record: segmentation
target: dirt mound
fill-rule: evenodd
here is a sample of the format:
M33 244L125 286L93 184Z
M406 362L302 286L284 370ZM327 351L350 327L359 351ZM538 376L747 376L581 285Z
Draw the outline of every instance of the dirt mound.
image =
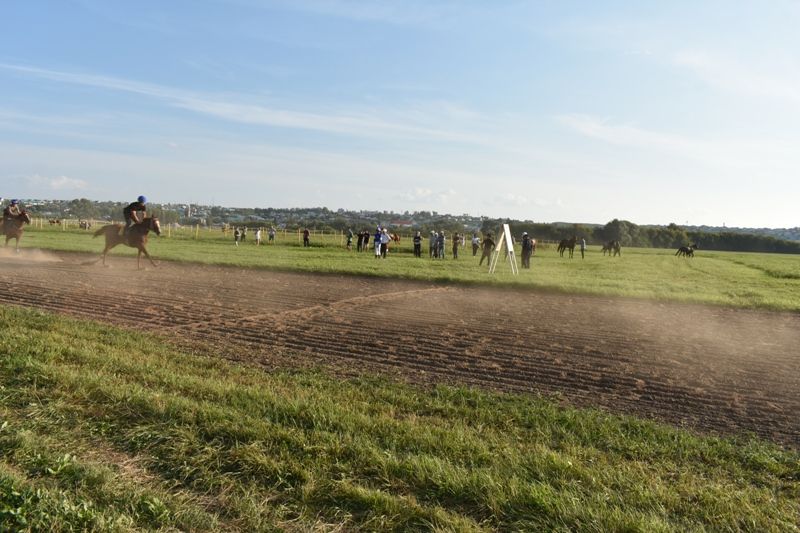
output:
M112 268L85 265L88 256L61 254L58 263L0 259L0 302L32 306L161 333L190 346L201 345L224 357L267 366L326 366L347 374L375 372L416 382L460 383L502 390L556 394L573 404L590 405L722 433L751 432L795 448L800 447L800 315L608 298L544 294L377 279L268 272L165 263L157 270L136 271L134 260L115 257Z

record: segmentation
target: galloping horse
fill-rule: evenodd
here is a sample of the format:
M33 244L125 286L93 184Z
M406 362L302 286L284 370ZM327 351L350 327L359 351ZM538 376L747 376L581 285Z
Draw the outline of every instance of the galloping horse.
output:
M557 250L560 256L563 257L566 250L569 250L569 258L573 258L574 249L577 241L577 239L574 235L571 239L565 239L561 240L558 246Z
M694 250L698 248L695 242L687 246L683 246L678 249L675 255L685 257L693 257L694 253Z
M16 241L15 251L19 252L19 242L23 232L23 225L32 223L30 216L24 209L19 215L13 216L5 221L2 228L5 235L5 246L7 247L10 239L14 238Z
M149 231L154 231L157 235L161 234L159 220L155 217L145 217L141 223L135 224L130 227L127 235L122 233L123 226L120 224L113 224L104 226L97 230L93 236L96 237L101 235L105 235L105 247L101 255L104 267L107 253L113 248L120 244L123 244L138 249L137 260L137 269L141 269L140 260L143 253L155 268L157 265L147 251L146 247Z
M618 255L622 256L621 255L621 246L619 241L613 240L607 243L603 244L602 250L604 257L607 251L610 257Z

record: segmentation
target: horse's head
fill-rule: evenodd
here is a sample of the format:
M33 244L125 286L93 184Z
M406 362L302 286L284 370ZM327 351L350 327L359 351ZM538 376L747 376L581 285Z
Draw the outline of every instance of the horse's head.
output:
M22 210L20 213L19 218L21 220L28 224L32 223L31 222L31 218L29 214L26 210Z

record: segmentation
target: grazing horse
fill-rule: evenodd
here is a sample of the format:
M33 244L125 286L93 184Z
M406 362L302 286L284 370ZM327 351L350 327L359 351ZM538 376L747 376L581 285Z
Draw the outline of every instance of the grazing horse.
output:
M694 250L698 248L697 243L692 243L687 246L683 246L678 249L675 256L690 257L694 257Z
M104 267L107 253L113 248L120 244L123 244L138 249L137 260L137 269L141 268L140 261L143 253L155 268L156 264L146 249L147 240L149 231L154 231L157 235L161 234L159 220L155 217L145 217L141 223L135 224L130 227L127 234L122 233L123 226L120 224L113 224L104 226L97 230L93 236L96 237L101 235L105 235L105 247L98 261L102 258Z
M12 238L16 240L15 252L19 252L19 242L23 233L23 224L31 224L31 217L24 209L19 215L13 216L13 215L4 222L2 230L5 236L5 245L7 248L9 242Z
M607 251L610 257L620 255L621 257L621 246L619 241L613 240L603 244L602 250L604 257Z
M52 225L60 225L61 223L62 222L58 219L49 219L49 224Z
M565 239L561 240L558 246L557 250L560 256L563 257L566 250L570 251L569 252L569 258L573 258L574 249L577 241L577 239L574 235L571 239Z

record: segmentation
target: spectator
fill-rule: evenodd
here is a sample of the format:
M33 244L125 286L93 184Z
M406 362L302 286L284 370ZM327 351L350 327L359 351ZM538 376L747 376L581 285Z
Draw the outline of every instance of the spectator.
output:
M529 236L527 232L523 232L522 237L522 268L526 269L530 269L530 260L532 253L533 248L532 241Z
M438 250L437 246L438 240L438 235L435 231L431 231L429 239L429 250L430 258L435 258L438 254Z
M241 233L241 242L244 243L246 236L247 232L247 228L246 226L242 228Z
M241 237L241 233L238 227L236 227L234 231L234 236L235 246L238 246Z
M480 239L477 234L478 233L473 233L472 240L472 245L473 257L475 257L480 246Z
M346 244L346 249L351 252L352 247L352 243L354 234L352 230L353 229L348 229L347 239Z
M438 235L437 246L438 258L443 259L445 258L446 241L446 237L444 231L440 231Z
M585 238L581 238L580 245L581 258L584 259L586 247L586 242Z
M381 232L380 239L380 250L382 258L386 258L388 250L388 244L391 239L385 227Z
M310 232L306 227L303 231L303 246L306 247L310 247Z
M365 229L364 231L363 229L364 237L363 251L368 251L369 249L369 245L370 235L369 231Z
M365 232L361 231L357 234L357 251L361 253L363 245L364 239L364 233Z
M381 240L382 232L380 226L377 226L375 234L373 240L374 244L375 256L377 258L381 257Z
M495 243L492 238L492 234L488 233L482 242L483 248L482 255L479 262L479 266L482 265L484 258L487 259L487 264L491 263L491 253L495 247Z
M256 246L262 245L261 244L261 228L259 228L256 230L255 237L255 242Z
M414 256L421 259L421 245L422 241L421 232L417 231L413 238Z
M271 226L268 232L268 242L274 244L275 240L275 236L276 232L275 228Z
M460 244L461 240L460 234L456 233L455 233L453 237L452 251L453 255L453 259L458 259L458 248Z

